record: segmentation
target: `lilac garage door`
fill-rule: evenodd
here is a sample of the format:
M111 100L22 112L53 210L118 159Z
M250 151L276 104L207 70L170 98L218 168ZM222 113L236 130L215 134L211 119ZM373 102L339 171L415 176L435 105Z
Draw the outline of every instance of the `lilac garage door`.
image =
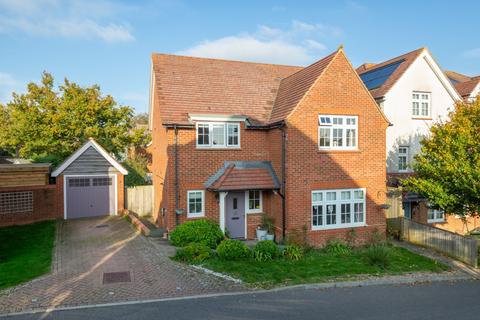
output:
M114 177L108 176L83 176L79 177L67 177L66 180L66 215L67 219L75 218L88 217L107 215L115 213L115 182Z

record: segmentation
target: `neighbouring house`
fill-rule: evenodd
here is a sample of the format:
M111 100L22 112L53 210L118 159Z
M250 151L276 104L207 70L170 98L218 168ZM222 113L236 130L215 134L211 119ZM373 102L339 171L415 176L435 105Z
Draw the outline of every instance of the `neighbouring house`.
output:
M0 164L0 227L10 225L31 223L43 220L76 218L109 215L114 215L124 209L124 177L128 172L97 143L92 138L81 147L52 172L49 164L28 163L28 161L8 160L15 163Z
M287 234L304 229L310 244L321 245L330 238L345 237L353 228L360 240L365 240L374 231L385 232L385 132L389 123L353 68L343 50L340 49L307 67L289 66L156 54L152 55L150 113L152 168L155 199L154 216L156 223L170 231L185 221L204 217L213 219L234 238L253 238L264 214L274 218L277 239L281 239Z
M357 72L385 114L392 124L387 130L386 146L386 161L389 196L401 198L402 210L398 214L420 222L434 224L446 223L443 211L430 208L426 199L416 194L405 192L396 192L400 179L405 178L413 174L412 163L416 154L420 152L421 141L430 131L431 125L440 120L446 120L450 111L454 110L455 103L462 99L449 79L426 47L416 50L380 63L366 63L357 68Z
M471 77L452 71L445 71L446 74L464 100L468 102L474 101L480 93L480 76Z

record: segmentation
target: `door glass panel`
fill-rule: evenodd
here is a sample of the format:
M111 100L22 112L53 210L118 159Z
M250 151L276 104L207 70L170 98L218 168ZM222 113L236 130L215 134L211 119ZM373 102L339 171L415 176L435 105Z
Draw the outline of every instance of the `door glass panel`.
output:
M238 207L237 200L237 198L233 198L233 208L235 211Z

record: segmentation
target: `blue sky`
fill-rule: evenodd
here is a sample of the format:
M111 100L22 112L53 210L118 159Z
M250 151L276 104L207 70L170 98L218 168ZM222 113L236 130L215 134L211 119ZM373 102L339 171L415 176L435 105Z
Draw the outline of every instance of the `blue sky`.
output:
M99 84L103 92L113 95L119 103L132 106L139 112L147 111L150 70L150 53L155 52L168 53L283 64L306 65L319 59L343 44L347 54L355 66L365 62L378 62L424 46L428 47L442 67L471 75L480 75L480 46L477 23L480 1L286 1L178 1L174 0L152 1L74 0L70 1L50 0L0 0L0 102L9 101L12 91L22 92L29 81L38 81L44 70L51 72L59 82L65 77L83 85Z

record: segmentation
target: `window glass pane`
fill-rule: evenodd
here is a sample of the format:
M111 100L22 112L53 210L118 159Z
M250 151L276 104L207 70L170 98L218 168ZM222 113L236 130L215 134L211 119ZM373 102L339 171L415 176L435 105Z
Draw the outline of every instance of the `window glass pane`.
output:
M320 147L330 147L331 143L330 142L330 132L331 128L320 128L320 137L319 141Z
M198 141L197 142L198 145L209 145L209 125L207 124L199 124L197 130Z
M323 206L321 205L317 205L312 207L313 211L313 215L312 217L313 221L313 225L316 226L323 225Z
M355 190L354 193L354 199L357 200L363 200L364 198L364 194L363 190Z
M239 144L239 125L237 124L228 124L228 145L231 146L238 146Z
M428 114L428 103L422 102L422 116L427 116Z
M225 144L225 125L223 124L213 124L212 127L212 144L215 146L224 146Z
M349 191L342 191L341 194L341 200L350 200L351 196L351 192Z
M322 193L318 192L316 192L312 194L312 201L317 202L321 202L322 200L322 195L323 197Z
M356 145L356 130L354 129L346 129L346 145L349 147L355 147Z
M256 190L252 191L249 191L249 209L253 210L258 209L260 209L260 191Z
M413 102L413 109L412 111L413 115L419 115L419 102Z
M336 192L327 192L326 195L326 200L328 201L332 201L336 200Z
M336 224L336 205L332 205L327 205L326 208L326 224L329 225Z
M355 223L362 222L364 221L363 216L364 216L363 211L363 203L355 203L354 206L354 221Z
M198 191L188 192L188 197L189 213L202 213L202 192Z
M346 204L341 204L341 222L342 224L351 223L351 207L350 203Z
M339 147L343 146L343 129L341 129L333 128L333 134L332 145L335 147Z

